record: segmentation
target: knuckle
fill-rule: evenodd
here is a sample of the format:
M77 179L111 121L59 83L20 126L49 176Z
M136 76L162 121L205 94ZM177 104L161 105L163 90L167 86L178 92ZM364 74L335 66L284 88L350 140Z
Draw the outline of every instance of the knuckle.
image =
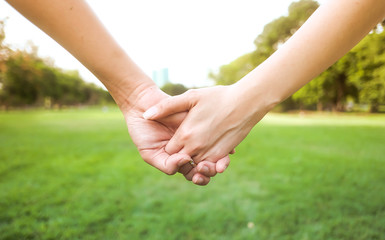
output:
M165 99L167 100L164 100L155 105L158 111L161 112L165 111L166 107L170 104L170 100L169 99Z
M197 153L201 152L201 150L205 147L200 143L195 142L191 144L190 145L188 148L189 152L193 153ZM197 157L199 158L198 155Z
M204 159L210 162L213 162L214 163L221 159L222 157L216 153L212 151L209 151L204 154Z
M191 95L196 94L197 90L195 89L190 89L186 91L187 96L188 95Z
M162 101L162 103L161 101L159 105L161 105L163 107L171 105L174 101L174 99L175 98L172 97L168 98Z
M223 148L219 147L220 148L216 148L213 153L213 156L218 159L220 159L226 157L228 155L228 151Z
M166 174L170 176L175 174L177 172L173 169L167 169L163 172Z
M217 172L216 173L215 165L209 167L209 173L208 171L209 177L213 177L216 176Z
M186 96L187 96L192 99L194 99L199 95L199 91L196 89L191 89L186 92Z
M194 135L193 132L192 128L188 128L187 130L186 128L184 129L183 130L180 135L180 140L184 142L186 142L190 140L191 140L191 139L193 136Z
M192 181L192 176L189 175L189 174L187 174L185 175L184 176L187 181Z

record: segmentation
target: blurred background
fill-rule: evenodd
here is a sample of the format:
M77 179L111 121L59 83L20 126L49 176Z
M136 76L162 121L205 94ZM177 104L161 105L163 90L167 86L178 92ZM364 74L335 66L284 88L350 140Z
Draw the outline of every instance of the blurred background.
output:
M207 187L194 186L179 175L171 177L164 175L143 162L128 135L123 118L109 94L96 78L63 48L2 1L0 9L0 239L384 239L385 231L385 22L380 23L357 46L330 68L278 106L257 125L237 150L230 167L225 173L215 177ZM161 1L108 1L95 0L87 2L123 48L164 91L171 95L181 94L188 89L235 83L266 59L288 39L324 1L302 0L298 1L278 0L203 1L185 2L173 0Z

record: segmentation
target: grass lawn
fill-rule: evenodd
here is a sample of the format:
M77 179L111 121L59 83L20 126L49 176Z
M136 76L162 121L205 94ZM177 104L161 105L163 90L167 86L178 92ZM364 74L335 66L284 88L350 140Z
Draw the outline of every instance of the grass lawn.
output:
M94 110L38 111L0 113L0 239L192 239L291 239L295 240L354 239L385 239L385 115L313 115L307 116L273 114L266 117L237 149L229 169L224 173L215 177L207 187L194 186L180 175L168 176L151 167L142 161L129 137L121 114L115 108L104 114L99 108Z

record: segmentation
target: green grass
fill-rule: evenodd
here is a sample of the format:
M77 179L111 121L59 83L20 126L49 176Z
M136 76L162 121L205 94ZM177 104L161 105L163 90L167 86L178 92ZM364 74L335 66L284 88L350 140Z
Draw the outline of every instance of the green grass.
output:
M385 239L385 115L356 116L347 114L340 116L327 114L306 116L271 114L256 127L239 147L228 170L223 174L216 176L207 187L198 187L188 182L180 175L170 177L149 166L141 160L129 137L121 114L115 108L106 113L95 110L37 111L0 113L0 239L230 239L320 239Z

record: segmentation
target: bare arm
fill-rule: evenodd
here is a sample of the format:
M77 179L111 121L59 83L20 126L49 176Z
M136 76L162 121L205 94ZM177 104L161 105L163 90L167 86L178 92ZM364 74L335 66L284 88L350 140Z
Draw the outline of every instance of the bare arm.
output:
M269 101L273 106L287 98L334 63L351 49L379 23L385 16L385 1L381 0L332 0L319 8L297 32L266 61L237 83L243 90L251 89L255 90L259 89L270 92Z
M147 108L164 99L169 97L161 91L147 75L135 64L110 35L86 3L82 0L7 0L7 2L38 27L50 36L68 51L95 75L106 87L122 111L126 121L130 135L137 147L142 157L146 162L168 174L174 174L179 170L189 180L193 180L195 184L205 185L216 172L216 165L211 163L207 165L211 171L205 176L199 173L188 163L191 159L189 155L183 154L168 154L164 148L185 116L184 114L166 119L162 123L143 120L142 115ZM227 166L230 158L226 157L220 160L220 166ZM223 172L224 167L218 169Z
M345 54L354 46L378 23L385 17L385 0L331 0L319 8L296 33L269 58L238 82L230 86L194 90L180 96L164 100L150 109L143 115L148 119L157 119L177 112L189 110L188 115L174 136L166 147L166 151L171 153L181 151L193 156L199 160L213 160L224 155L237 146L247 135L255 124L259 122L269 110L288 97L330 66Z
M89 7L84 1L80 0L8 0L6 1L33 23L49 35L67 50L95 75L104 84L121 108L130 107L134 103L137 94L144 89L155 85L127 55L110 35Z

